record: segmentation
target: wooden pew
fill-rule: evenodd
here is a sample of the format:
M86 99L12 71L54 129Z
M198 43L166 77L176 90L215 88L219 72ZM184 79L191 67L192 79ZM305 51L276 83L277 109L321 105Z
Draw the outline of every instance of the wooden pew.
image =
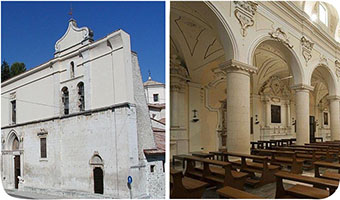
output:
M170 198L189 198L194 199L201 198L205 190L205 189L208 185L208 183L183 176L182 172L171 168L170 171Z
M267 150L264 150L256 149L252 151L257 155L271 156L270 157L270 163L274 165L287 165L291 167L291 172L293 173L300 174L302 173L302 169L304 160L305 159L297 158L296 154L298 154L296 152L288 151Z
M296 152L296 157L304 159L304 166L306 169L310 169L314 168L313 162L320 160L321 160L322 156L321 155L317 155L316 149L315 149L296 147L286 146L288 147L278 147L274 148L274 150L285 151L289 151Z
M314 145L293 145L290 147L297 147L309 149L314 149L316 150L316 154L318 155L322 155L326 160L334 160L334 159L338 153L337 152L337 151L332 150L326 146Z
M214 159L214 155L209 153L199 152L195 152L191 153L192 155L193 156L199 157L202 158Z
M274 174L280 170L280 166L273 165L269 165L269 160L267 156L259 156L246 154L227 152L222 152L225 157L225 161L232 163L233 166L239 169L243 172L246 172L250 174L250 176L247 180L246 183L254 187L259 187L269 183L275 182L275 179ZM230 157L236 157L241 158L241 160L231 161ZM261 175L260 179L254 179L255 177L255 173L257 173L261 174Z
M300 175L281 171L275 174L277 182L276 183L276 198L316 198L321 199L326 198L334 193L338 186L339 182L334 180L329 180L321 178L312 177ZM300 182L306 184L314 185L315 187L311 186L307 186L298 184L293 186L286 190L283 185L283 179L295 181ZM328 188L329 190L324 189L320 188Z
M333 180L340 180L340 164L338 163L333 163L321 161L316 161L318 162L314 162L315 170L315 177L319 177L328 179ZM320 167L331 169L337 169L338 171L338 173L328 171L324 172L321 176L319 168L322 168Z
M263 199L263 198L252 194L238 189L227 186L221 188L216 191L219 195L219 196L223 198L240 199Z
M252 141L254 142L250 142L251 146L251 149L263 149L264 147L263 142L256 141L258 142Z
M182 154L180 155L173 155L172 162L172 167L175 167L175 164L176 160L180 160L182 163L182 167L184 170L185 166L185 165L183 157L188 155Z
M187 163L187 167L185 173L186 176L188 176L201 179L210 183L219 185L228 186L234 187L242 190L247 179L249 174L232 170L232 167L230 163L216 160L205 159L192 156L187 156L184 158ZM195 168L195 162L199 162L203 164L203 168ZM211 165L216 166L218 167L212 167ZM221 170L223 170L222 172L221 174Z

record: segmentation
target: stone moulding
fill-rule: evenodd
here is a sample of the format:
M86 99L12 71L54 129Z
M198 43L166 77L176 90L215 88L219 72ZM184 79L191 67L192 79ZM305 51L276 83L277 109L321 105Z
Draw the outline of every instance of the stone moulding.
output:
M301 41L302 48L302 52L304 59L305 57L306 62L307 62L312 58L312 54L311 53L313 49L314 45L314 43L309 40L304 36L303 36L300 41Z
M313 91L314 89L314 87L309 85L303 84L297 84L290 87L292 88L290 89L298 91L299 90L304 90Z
M280 28L276 28L278 29L271 31L273 32L269 32L270 37L282 43L291 49L293 48L293 45L291 45L289 39L287 35L282 29L282 28L278 27Z
M254 20L254 16L257 10L258 3L257 5L256 3L249 1L234 1L235 5L235 9L234 14L241 26L241 33L244 38L247 34L247 28L253 26L255 22Z
M340 96L338 95L330 95L332 96L328 96L327 99L331 101L333 100L338 101L340 101Z
M225 62L220 64L219 68L225 73L236 71L243 71L250 74L251 73L255 73L257 72L257 68L253 66L243 63L242 62L231 59Z

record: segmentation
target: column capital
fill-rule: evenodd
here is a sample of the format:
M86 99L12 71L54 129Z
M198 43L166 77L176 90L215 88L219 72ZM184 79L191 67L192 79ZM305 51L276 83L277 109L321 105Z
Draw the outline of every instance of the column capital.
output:
M261 96L261 101L265 103L269 103L270 101L270 97L269 97L265 95L263 96Z
M227 73L231 72L242 71L248 73L248 74L255 73L257 72L257 68L253 66L247 64L233 59L231 59L229 60L224 62L219 65L219 68L223 71Z
M315 90L314 89L314 87L309 85L303 84L297 84L290 87L292 88L290 89L298 91L304 90L311 91Z
M330 95L326 98L329 100L334 101L332 100L339 101L340 100L340 96L338 95Z

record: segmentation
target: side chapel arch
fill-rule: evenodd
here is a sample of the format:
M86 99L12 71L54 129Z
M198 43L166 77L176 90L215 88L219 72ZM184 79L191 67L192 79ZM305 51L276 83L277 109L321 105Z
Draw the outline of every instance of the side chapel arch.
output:
M268 35L268 33L264 33L255 39L252 45L250 46L248 54L248 63L251 65L255 66L254 60L255 52L261 44L263 44L269 41L271 41L276 46L285 52L286 56L288 55L290 58L289 63L287 63L290 71L291 71L293 77L294 83L294 85L300 84L304 84L307 82L304 77L305 77L305 73L298 55L295 51L294 48L290 48L280 42L275 40Z

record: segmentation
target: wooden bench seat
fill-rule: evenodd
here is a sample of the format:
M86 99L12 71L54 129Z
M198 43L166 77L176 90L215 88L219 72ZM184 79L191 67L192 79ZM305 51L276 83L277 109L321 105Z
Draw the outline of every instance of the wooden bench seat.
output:
M322 159L322 155L324 155L326 155L326 152L320 152L323 154L321 155L319 154L318 153L316 149L305 148L297 147L278 147L274 149L276 150L291 151L296 152L296 157L304 159L304 168L308 169L313 169L314 167L313 162L317 161Z
M270 156L270 163L274 165L284 165L291 166L291 171L292 173L301 174L302 172L302 170L303 164L305 160L301 158L297 158L296 154L298 154L296 152L288 151L274 150L270 150L257 149L253 150L253 153L257 155Z
M246 183L254 187L258 187L269 183L275 182L275 179L274 174L280 170L280 166L269 165L269 160L267 156L261 156L246 154L227 152L223 152L224 158L227 162L231 163L233 167L238 169L242 172L250 173L250 177L247 179ZM231 161L231 157L236 158L241 158L241 160L239 160ZM256 178L255 173L259 173L261 176L258 178Z
M324 178L332 180L340 180L340 174L338 173L326 171L319 177Z
M232 170L231 164L227 162L220 161L201 158L193 156L185 156L184 159L187 163L187 167L185 173L186 176L188 176L201 179L212 184L235 187L235 188L240 189L242 190L244 186L246 180L249 175L245 173ZM217 174L212 172L211 169L212 166L216 166L220 167L224 169L224 175L223 173ZM203 171L202 169L198 169L194 166L196 162L199 162L203 164Z
M312 198L315 193L319 193L322 198L329 196L334 193L338 186L339 182L339 181L323 179L323 178L305 176L288 172L286 172L280 171L275 174L277 183L276 184L276 197L274 198L282 198L288 196L286 195L291 195L298 198ZM295 185L290 188L286 190L283 186L283 179L285 179L298 182L313 185L311 186L307 186ZM327 188L330 190L325 189L323 188Z
M205 189L208 185L208 183L183 176L182 172L171 168L170 171L170 198L201 198L203 194Z
M319 199L323 199L328 197L329 195L329 191L323 189L317 188L315 188L308 186L298 184L286 190L288 194L294 197L304 198ZM309 192L306 192L307 191Z
M316 161L318 162L314 162L315 170L315 177L319 177L328 179L333 180L340 180L340 164L338 163L333 163L321 161ZM319 168L336 169L338 170L338 173L334 172L330 172L328 171L324 172L321 176Z
M211 174L215 174L223 176L225 175L225 169L220 167L211 166L209 167L211 172L213 173ZM245 176L249 176L249 174L248 173L240 172L233 170L231 170L231 172L232 176L238 179L239 178L241 178ZM194 169L203 171L203 167L197 167Z
M216 191L219 195L221 197L235 199L263 199L263 198L252 194L247 192L243 191L227 186L222 188L221 188Z

